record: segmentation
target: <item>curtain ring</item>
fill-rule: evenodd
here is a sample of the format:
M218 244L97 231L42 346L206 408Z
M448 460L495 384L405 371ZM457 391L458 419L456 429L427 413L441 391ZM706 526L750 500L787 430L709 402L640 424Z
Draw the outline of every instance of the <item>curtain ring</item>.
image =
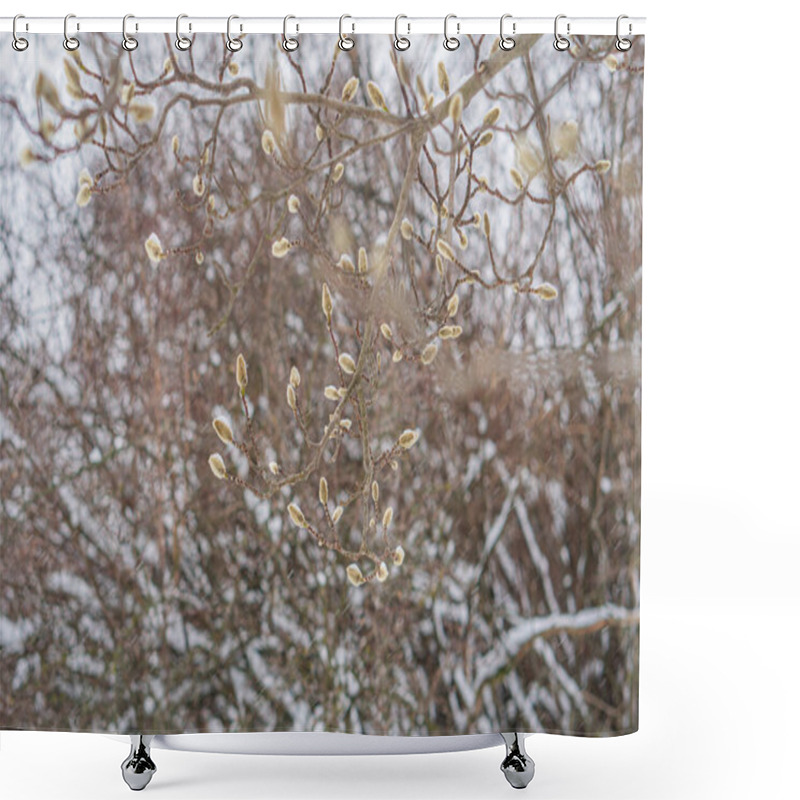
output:
M18 52L22 52L28 48L29 44L28 40L17 35L17 23L19 19L25 19L24 15L19 14L13 17L12 32L13 37L12 44L13 49Z
M338 45L341 50L348 51L354 47L355 42L348 34L343 33L343 23L345 19L353 19L350 15L345 14L340 17L339 26L339 40Z
M554 30L554 48L558 51L563 51L569 48L570 44L570 41L559 33L558 27L560 19L565 19L568 17L564 14L560 14L555 17ZM570 35L570 23L568 20L567 25L567 35Z
M504 21L513 16L510 14L503 14L500 20L500 40L499 44L500 48L506 51L513 49L516 44L514 37L506 37L504 34ZM515 33L515 23L512 23L512 33Z
M631 48L632 44L631 40L626 38L621 38L620 33L620 24L623 19L630 19L625 15L621 15L617 18L616 31L616 43L615 45L617 50L623 52L627 51ZM630 35L632 31L632 26L630 22L628 24L628 34Z
M76 37L71 37L68 32L68 26L69 20L75 18L76 14L67 14L64 19L64 36L63 47L68 51L72 52L78 49L80 42ZM79 28L76 24L76 30Z
M189 49L192 44L192 40L182 35L180 31L180 23L182 19L188 18L188 14L179 14L176 19L176 38L175 45L178 50L185 51Z
M449 20L456 18L456 14L449 14L445 16L444 25L444 38L443 47L449 51L455 51L460 45L460 41L456 36L452 37L448 35L448 28ZM460 25L457 21L456 26L456 33L459 32Z
M131 14L127 14L123 17L122 28L122 41L121 45L123 49L129 52L137 49L139 43L137 39L128 35L127 30L127 20L135 17Z
M405 51L410 47L411 43L407 37L401 37L399 34L399 19L407 19L407 15L399 15L395 17L394 36L394 46L399 51ZM410 24L407 23L408 32L410 32Z
M228 16L226 34L226 46L229 51L234 53L240 51L243 46L241 39L231 36L231 22L235 19L239 19L239 17L235 15Z
M298 48L299 42L297 38L289 37L287 34L288 21L297 18L291 15L288 15L284 17L282 40L282 46L285 51L292 52Z

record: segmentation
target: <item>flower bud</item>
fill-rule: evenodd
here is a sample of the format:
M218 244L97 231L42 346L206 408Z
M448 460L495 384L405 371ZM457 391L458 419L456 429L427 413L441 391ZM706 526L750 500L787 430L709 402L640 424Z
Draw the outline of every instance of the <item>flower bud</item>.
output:
M264 130L261 139L261 146L266 155L272 156L275 152L276 148L276 141L273 134L270 130Z
M235 61L231 61L228 65L228 70L230 74L234 77L238 75L240 70L239 64Z
M244 358L242 354L239 354L236 362L236 382L243 396L248 382L247 366Z
M409 449L419 440L419 434L416 430L407 429L402 432L397 441L398 445L404 449Z
M339 397L338 390L335 386L330 385L325 388L324 392L324 396L329 400L338 401Z
M438 83L442 91L447 95L450 91L448 74L444 62L440 60L437 65L437 73Z
M380 563L376 571L376 577L379 582L384 582L388 577L388 568L384 561Z
M332 298L327 283L323 283L322 292L322 309L328 323L331 323L332 307Z
M377 504L379 499L380 490L379 485L377 481L372 481L371 492L372 498L375 504Z
M404 560L405 555L404 550L399 544L392 552L391 558L394 564L398 566L402 564Z
M533 289L533 293L540 297L542 299L547 301L555 299L558 295L557 289L552 285L548 283L544 283Z
M457 294L453 294L449 300L447 304L447 317L454 317L458 311L459 305L459 297Z
M342 91L341 98L343 102L348 102L353 99L359 88L359 77L352 76L345 84Z
M356 364L352 356L346 353L341 353L338 359L339 367L347 374L353 374L356 368Z
M351 584L357 587L365 582L365 579L360 569L357 564L351 563L346 570L347 577Z
M283 237L282 238L274 242L272 246L272 255L277 258L282 258L286 256L291 248L291 244L287 238Z
M166 257L159 239L155 233L151 233L145 243L145 250L150 260L154 265Z
M490 127L494 125L499 118L500 114L500 108L495 106L486 115L483 120L483 127Z
M174 155L177 156L179 152L180 145L180 141L177 134L172 136L171 144L172 150Z
M618 67L618 62L616 58L613 54L609 54L604 58L603 63L612 73L616 71Z
M511 167L510 173L512 180L516 188L523 191L525 185L522 177L520 173L515 169Z
M344 170L344 165L342 162L338 162L335 166L332 173L332 180L335 184L342 178Z
M384 513L383 517L382 522L384 529L388 529L391 524L393 517L393 507L387 507Z
M368 272L368 260L366 251L364 247L360 247L358 251L358 273L364 274Z
M279 467L276 461L271 461L268 466L271 473L277 475L279 472Z
M290 214L294 214L298 213L300 204L299 198L295 194L291 194L287 200L287 208Z
M193 179L192 184L193 191L195 195L199 196L203 196L205 192L205 183L202 176L200 174L196 174Z
M308 528L308 523L301 509L295 503L291 503L286 507L293 522L297 527L304 528Z
M336 523L341 517L343 513L343 506L337 506L332 513L331 516L333 523Z
M403 358L403 356L402 352L398 349L393 352L392 359L393 362L396 363L400 362Z
M329 497L328 486L327 481L325 477L321 477L319 483L319 498L320 502L323 506L327 505Z
M483 230L486 237L489 238L491 233L491 226L489 217L488 212L484 212L483 219Z
M447 260L453 262L455 261L455 256L454 252L449 244L443 240L438 240L436 246L439 253Z
M221 441L226 444L232 443L233 439L233 435L231 429L224 418L219 417L214 419L212 424L215 431Z
M400 231L402 237L406 240L411 240L413 236L413 228L410 222L406 217L402 221Z
M208 460L209 465L215 477L219 479L223 479L227 478L227 471L222 456L217 453L213 453Z
M377 108L388 113L388 108L384 97L379 87L372 81L368 81L367 86L367 93L372 104Z
M463 110L463 98L460 92L457 92L450 101L448 108L448 113L450 118L457 127L460 123Z
M315 135L318 142L320 142L324 139L325 135L325 129L321 124L317 124L315 128Z
M611 167L611 162L608 160L598 160L595 165L595 169L598 174L603 174L609 171Z
M436 356L438 352L438 348L435 342L430 342L424 349L421 354L421 360L424 365L428 365L432 363Z
M391 341L392 337L392 332L390 326L386 323L381 323L380 330L382 334L387 341Z
M297 408L296 394L294 386L289 382L286 389L286 395L287 403L294 412Z
M301 380L301 376L299 371L296 366L292 366L290 373L290 382L292 386L296 388L300 386Z

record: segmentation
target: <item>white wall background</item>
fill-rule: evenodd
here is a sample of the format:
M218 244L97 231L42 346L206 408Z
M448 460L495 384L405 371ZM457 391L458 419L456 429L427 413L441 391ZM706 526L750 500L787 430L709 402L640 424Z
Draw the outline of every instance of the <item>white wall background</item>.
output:
M27 0L1 13L33 16L152 15L330 16L383 14L484 16L497 15L646 16L644 264L644 364L641 697L640 732L610 741L537 735L527 741L538 767L527 796L539 798L636 798L797 798L797 774L792 769L800 742L800 685L797 662L800 633L800 517L800 412L800 250L793 237L798 233L798 150L793 111L800 13L787 4L767 3L705 7L682 0L661 3L572 0L567 4L510 2L502 8L473 0L404 0L402 6L351 0L344 6L301 0L275 5L238 0L236 7L202 0L83 1ZM472 753L399 757L289 758L187 754L153 751L159 770L146 793L163 799L242 798L471 798L509 797L511 791L499 771L502 748ZM3 799L129 797L118 768L128 747L108 738L89 734L3 732L0 747L0 784Z

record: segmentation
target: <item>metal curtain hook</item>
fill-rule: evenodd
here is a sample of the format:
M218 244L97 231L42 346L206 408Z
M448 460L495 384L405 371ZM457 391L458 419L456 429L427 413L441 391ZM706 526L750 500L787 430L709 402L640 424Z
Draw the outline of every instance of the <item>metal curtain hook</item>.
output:
M513 49L516 44L514 37L506 37L504 34L504 24L505 20L511 18L512 14L503 14L500 20L500 40L499 44L500 48L507 51ZM512 33L514 33L516 28L515 23L512 23Z
M621 38L620 31L620 24L623 19L630 19L625 15L621 15L617 18L616 31L616 49L622 52L624 52L630 49L632 45L631 39ZM630 35L632 31L632 26L630 22L628 24L628 34Z
M443 46L449 51L455 51L460 45L460 40L455 36L451 37L448 33L449 19L457 19L456 14L449 14L445 16L444 25L444 39ZM456 33L458 33L460 29L460 23L456 22Z
M289 19L290 20L296 19L296 17L289 15L284 17L282 40L282 46L285 51L291 52L297 49L299 45L299 42L297 38L289 37L287 31Z
M407 19L407 15L399 15L395 17L394 36L394 46L399 51L406 51L411 45L410 39L399 34L399 23L400 19ZM407 23L407 29L410 34L410 24Z
M559 51L563 51L569 48L570 44L569 40L561 35L558 29L560 20L568 18L565 14L560 14L555 17L554 28L554 48ZM567 25L567 36L570 32L570 24L568 20Z
M76 15L74 14L67 14L64 19L64 38L63 45L65 49L71 52L77 50L80 45L80 43L78 39L69 35L68 30L68 24L70 19L74 19ZM76 24L76 30L79 30L79 25Z
M127 30L127 21L135 16L131 14L127 14L123 17L122 28L122 48L127 51L130 52L136 49L139 43L137 39L128 35Z
M179 14L176 19L176 39L175 44L176 48L182 51L188 50L192 44L192 40L182 35L180 31L180 23L182 19L188 18L188 14Z
M28 40L17 35L17 23L19 19L25 19L24 15L19 14L14 16L12 26L12 36L13 34L12 46L17 52L21 52L27 49L29 45Z
M339 40L338 45L341 50L348 51L354 47L355 42L348 34L343 33L343 24L345 19L353 19L350 15L345 14L340 17L339 26Z
M241 39L231 36L231 24L233 19L239 19L239 17L235 15L228 16L226 34L226 47L231 52L237 52L241 50L243 46Z

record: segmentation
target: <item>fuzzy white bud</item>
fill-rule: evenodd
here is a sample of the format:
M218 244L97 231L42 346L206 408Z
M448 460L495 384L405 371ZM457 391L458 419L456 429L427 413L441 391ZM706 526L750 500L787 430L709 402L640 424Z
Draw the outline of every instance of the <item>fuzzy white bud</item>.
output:
M397 441L398 445L404 449L409 449L419 440L419 433L416 431L411 429L407 429L402 432Z
M338 359L338 362L343 372L347 374L353 374L356 368L356 364L352 356L346 353L341 353Z
M287 508L292 521L297 527L304 528L308 528L308 523L301 509L295 503L290 503Z
M213 453L208 460L209 465L215 477L219 479L224 479L227 477L227 473L224 461L221 455L217 453Z
M248 381L247 366L244 358L242 354L238 354L236 362L236 381L242 395L245 393Z
M232 430L225 419L218 417L213 420L212 425L217 435L222 442L226 444L232 443L233 439Z
M357 564L351 563L346 570L347 577L351 584L357 587L365 582L365 579L360 569Z
M398 566L402 564L404 560L405 554L404 549L399 544L392 552L391 557L394 564Z
M291 248L291 244L287 238L284 237L274 242L272 246L272 253L275 258L282 258L286 256Z
M341 98L343 102L348 102L353 99L357 92L359 87L359 78L352 76L345 84L342 91Z

